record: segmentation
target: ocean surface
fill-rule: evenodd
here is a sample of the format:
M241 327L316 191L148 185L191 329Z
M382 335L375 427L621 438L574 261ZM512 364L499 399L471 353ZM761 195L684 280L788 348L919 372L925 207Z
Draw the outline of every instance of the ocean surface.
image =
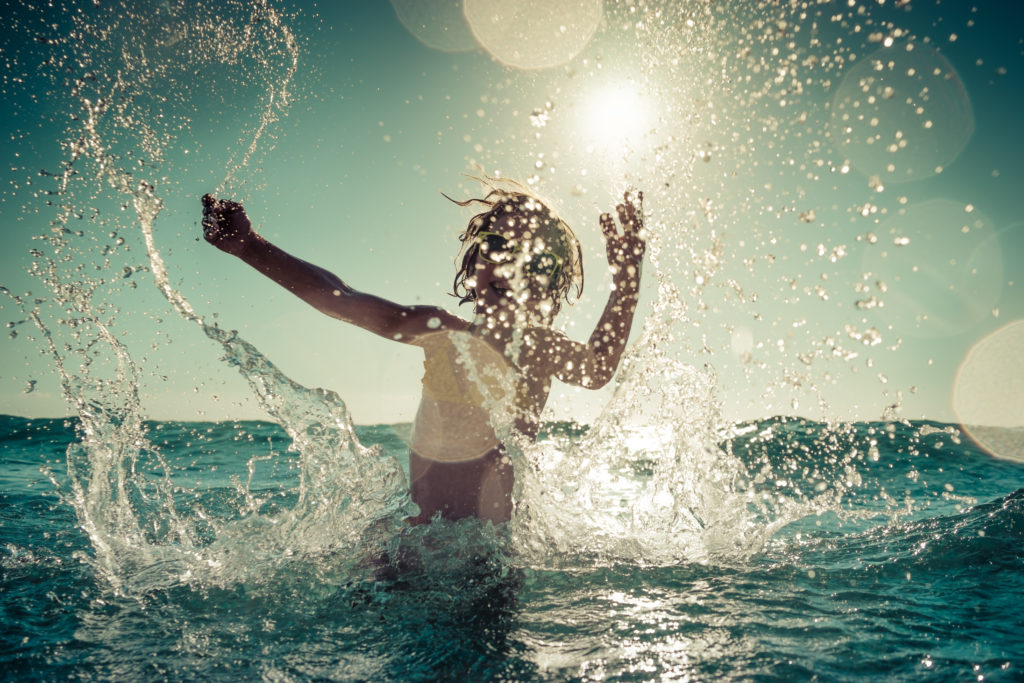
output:
M413 530L394 523L362 524L357 539L339 521L338 541L309 542L331 532L333 508L359 505L362 493L333 480L342 497L314 501L288 434L272 422L146 422L142 428L151 446L123 459L84 464L78 420L1 417L0 422L0 676L5 680L812 680L1024 680L1024 464L987 455L950 424L899 421L835 425L780 418L736 425L709 451L730 474L730 496L702 509L691 500L686 528L707 532L717 526L730 537L681 542L669 555L644 546L645 524L657 535L672 527L644 517L615 543L593 530L564 537L540 554L537 549L552 533L519 521L502 530L472 522L438 523ZM657 458L633 448L628 471L606 479L605 491L590 490L638 516L636 503L658 476ZM405 462L407 425L356 427L360 457ZM552 424L544 441L586 443L586 428ZM593 504L597 526L608 504ZM742 506L726 516L718 506Z

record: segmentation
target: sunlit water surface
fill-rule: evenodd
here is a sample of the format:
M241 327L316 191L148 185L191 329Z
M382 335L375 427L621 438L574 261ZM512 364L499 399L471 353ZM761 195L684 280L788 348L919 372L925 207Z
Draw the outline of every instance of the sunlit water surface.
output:
M654 680L669 677L863 678L1020 680L1023 653L1019 599L1024 587L1024 466L991 458L937 424L857 424L842 436L851 447L876 454L856 466L858 481L836 507L788 524L758 547L660 563L585 548L539 557L510 532L468 522L373 534L351 544L340 538L311 551L297 529L279 537L300 497L300 462L282 429L271 423L148 423L146 427L163 460L137 460L129 487L143 479L159 483L148 496L136 489L130 513L149 522L137 531L149 539L102 565L73 508L59 498L39 467L51 467L59 489L67 489L63 451L78 438L69 421L4 418L0 507L2 531L2 667L7 678L193 679L238 678L365 680L597 679ZM747 469L760 470L799 454L810 460L827 458L834 433L819 423L777 420L746 424L744 433L721 441ZM404 460L404 425L358 428L362 442ZM652 480L640 456L633 472L604 492L611 498L633 497ZM170 541L167 520L171 503L194 534L191 544ZM763 490L768 497L784 491L775 473ZM883 502L892 497L905 506L902 511Z

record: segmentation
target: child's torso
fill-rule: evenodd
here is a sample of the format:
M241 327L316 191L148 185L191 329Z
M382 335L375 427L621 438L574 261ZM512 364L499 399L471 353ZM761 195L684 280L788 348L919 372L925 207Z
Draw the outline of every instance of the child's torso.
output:
M413 430L413 450L423 457L439 462L467 462L475 459L501 444L497 433L505 433L514 415L510 398L515 392L515 371L496 350L463 332L444 332L433 335L421 344L425 352L422 395Z
M550 388L550 378L536 377L537 366L520 371L495 348L467 332L439 332L420 343L425 353L422 397L413 428L411 449L412 498L422 509L417 521L427 521L437 512L450 519L474 516L498 522L507 521L511 513L511 493L514 480L512 468L503 443L515 434L532 439L536 435L539 416Z

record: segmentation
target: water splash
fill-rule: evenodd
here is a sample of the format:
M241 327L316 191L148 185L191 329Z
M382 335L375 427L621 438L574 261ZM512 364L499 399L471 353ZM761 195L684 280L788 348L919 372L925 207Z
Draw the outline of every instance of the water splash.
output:
M70 341L58 340L37 305L29 314L42 333L60 376L62 393L81 418L80 441L67 450L68 484L63 493L92 542L95 555L86 559L120 591L141 591L182 581L216 584L257 577L285 558L357 548L370 529L390 529L411 511L404 474L394 456L358 443L344 402L333 392L303 387L287 378L261 353L237 334L207 323L171 284L153 232L164 203L154 180L144 179L159 172L164 156L200 114L197 102L209 96L184 73L197 65L212 75L220 67L239 67L250 85L267 84L238 156L230 160L219 190L236 185L257 154L265 154L273 125L286 111L299 57L297 43L278 11L265 1L198 8L196 13L169 2L151 13L129 3L91 15L80 13L73 17L75 42L65 44L85 74L72 80L70 94L84 108L68 144L69 156L52 195L59 209L46 241L50 251L40 251L32 269L52 293L50 304L66 312L57 332L70 335ZM300 457L296 504L282 514L264 515L255 510L218 519L205 514L202 506L180 507L190 492L173 483L174 475L146 433L138 390L141 369L115 331L117 321L105 299L124 276L109 259L110 247L95 248L81 240L99 241L95 234L71 230L69 224L88 213L82 201L111 198L132 211L146 250L148 264L124 271L150 270L158 290L177 312L225 350L224 360L240 370L262 406L286 431ZM84 276L90 248L104 258L97 276ZM155 117L149 108L155 100L168 104L177 97L183 108L163 107ZM111 189L111 196L83 189L82 179ZM119 222L112 239L131 232Z
M293 383L251 344L203 319L172 285L154 234L171 181L163 174L167 152L203 126L210 102L223 118L241 117L243 134L217 191L237 190L273 146L273 131L292 99L300 48L281 14L266 1L194 8L171 2L144 12L128 1L71 16L68 37L59 42L51 61L80 110L66 144L67 158L51 197L59 212L33 269L52 293L49 302L24 303L57 364L65 395L82 418L82 440L67 453L71 488L66 495L95 546L94 564L118 587L136 589L168 581L228 582L253 577L286 558L356 547L369 535L392 533L409 507L403 475L392 455L360 446L341 397ZM757 435L771 448L750 458L720 417L722 381L710 363L724 342L742 357L742 372L795 410L803 397L827 414L825 388L834 364L850 366L863 350L844 347L844 337L873 348L887 336L871 324L837 326L838 333L764 341L772 332L716 323L722 308L733 307L755 324L765 321L758 301L785 299L772 272L781 236L761 223L739 247L734 235L752 218L793 219L796 229L818 228L827 211L807 205L795 174L849 176L850 164L835 150L811 146L809 161L793 172L780 160L808 127L820 143L829 122L814 99L799 97L812 88L821 97L848 69L849 48L821 47L822 37L798 36L792 7L765 18L758 3L623 3L609 13L609 24L634 37L640 69L630 88L660 104L657 122L622 143L648 163L644 171L624 170L615 180L648 189L650 277L656 284L655 303L625 360L615 395L591 429L513 447L520 510L510 533L521 562L544 565L564 561L666 563L750 557L776 529L805 515L836 511L858 486L858 464L871 454L850 443L839 423L814 451L789 448L782 428ZM249 484L240 487L246 507L219 518L192 504L146 433L138 390L140 369L116 330L119 312L111 302L135 284L138 272L148 272L173 309L223 348L226 361L240 369L264 409L284 426L300 456L294 505L284 513L265 514ZM819 242L809 250L829 264L813 288L793 280L781 286L826 301L835 295L826 276L846 266L847 245ZM552 98L531 122L532 145L548 146L566 130ZM745 168L778 170L778 186L751 193ZM538 171L578 170L545 147L534 154ZM261 92L252 114L240 114L229 107L244 86ZM146 248L146 263L131 263L123 253L125 236L138 234ZM879 199L859 202L856 215L876 227ZM710 175L726 161L741 171L725 181ZM712 80L722 86L712 99L698 96ZM46 305L61 311L56 326L43 317ZM128 226L115 217L118 209L133 214ZM75 229L80 219L104 230ZM782 363L796 356L804 367ZM872 196L885 188L872 180Z
M587 138L580 118L553 115L524 142L531 155L558 156L561 175L616 176L614 183L643 188L654 213L648 217L649 256L656 292L641 335L628 352L614 398L586 436L541 445L525 457L523 491L530 517L523 519L519 538L534 558L546 558L546 547L608 561L670 562L749 557L778 529L807 515L847 514L844 502L857 495L872 448L851 437L854 428L836 418L831 403L848 383L863 384L862 364L873 369L877 358L899 349L909 320L893 320L884 303L901 295L856 269L848 222L870 235L907 201L890 195L879 178L861 178L846 156L847 140L834 133L835 84L852 82L873 63L866 56L895 37L907 54L929 41L906 30L898 13L806 4L629 2L607 8L608 29L630 46L630 54L602 55L580 63L558 100L585 101L586 88L621 81L659 106L657 124L611 151L634 162L624 166L613 159L596 170L593 153L606 141ZM829 424L828 437L797 446L789 429L724 424L719 413L726 398L737 408L734 395L753 398L741 412L813 415ZM891 386L884 372L873 371L885 420L897 420L905 389ZM898 148L898 163L925 158L936 141L929 128ZM951 117L937 95L913 104L921 121ZM898 516L902 504L884 490L870 508L884 516ZM870 108L876 101L873 92L844 93L844 108ZM887 68L911 68L934 51L923 49ZM838 197L858 197L844 213L826 205ZM809 254L813 270L793 265L792 254ZM885 127L903 125L877 105ZM752 429L764 448L749 449ZM920 310L924 296L906 292ZM929 222L914 221L915 230L928 230ZM845 286L858 294L843 302ZM963 249L960 233L948 239ZM954 159L960 148L940 150ZM824 196L825 207L809 205Z

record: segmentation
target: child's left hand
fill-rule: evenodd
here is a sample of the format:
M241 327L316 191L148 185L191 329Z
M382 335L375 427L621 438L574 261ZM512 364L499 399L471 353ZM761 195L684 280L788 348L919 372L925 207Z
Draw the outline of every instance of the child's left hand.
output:
M639 286L640 270L646 246L643 234L643 221L642 208L643 192L636 192L635 200L628 190L624 195L624 202L616 207L619 221L622 225L622 234L619 235L613 218L610 213L601 214L600 223L606 243L608 261L616 281L621 283L623 280L635 287Z

